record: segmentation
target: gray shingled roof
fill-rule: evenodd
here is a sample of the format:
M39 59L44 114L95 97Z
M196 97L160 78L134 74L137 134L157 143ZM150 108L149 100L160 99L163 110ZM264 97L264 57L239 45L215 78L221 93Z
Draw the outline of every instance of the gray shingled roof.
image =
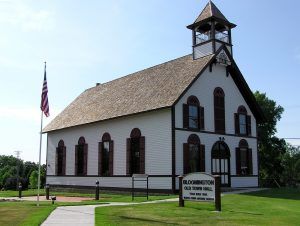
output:
M85 124L133 114L172 106L175 102L196 77L214 56L214 55L207 56L193 61L192 55L188 55L135 73L134 73L89 89L85 91L78 97L67 107L52 121L44 128L43 132L47 132Z
M209 18L212 17L218 18L225 21L229 23L229 22L226 18L216 6L213 2L210 1L205 7L198 17L195 21L194 23L196 23L198 22Z

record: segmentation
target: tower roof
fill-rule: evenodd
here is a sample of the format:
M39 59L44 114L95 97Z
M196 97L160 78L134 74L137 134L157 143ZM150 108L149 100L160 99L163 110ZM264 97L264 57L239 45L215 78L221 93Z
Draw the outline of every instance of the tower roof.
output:
M236 26L235 24L229 22L227 19L217 7L212 1L209 1L205 7L197 18L194 22L194 23L188 26L189 29L191 29L198 25L199 25L208 21L212 19L214 19L227 25L231 27L232 28Z

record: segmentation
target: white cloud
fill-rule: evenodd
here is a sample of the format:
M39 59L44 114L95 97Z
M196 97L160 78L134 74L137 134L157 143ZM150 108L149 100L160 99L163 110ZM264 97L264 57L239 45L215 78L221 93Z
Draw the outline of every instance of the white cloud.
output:
M9 1L5 1L1 0L0 3L0 24L8 24L13 26L20 27L24 31L48 31L54 28L55 22L54 17L54 13L43 9L35 9L24 2L15 0Z

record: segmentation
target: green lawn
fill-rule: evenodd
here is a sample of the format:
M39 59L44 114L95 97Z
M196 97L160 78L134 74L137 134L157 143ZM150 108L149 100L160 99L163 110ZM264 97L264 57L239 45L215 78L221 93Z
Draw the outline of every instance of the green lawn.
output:
M40 225L57 206L76 205L102 204L108 202L131 202L131 196L123 194L119 195L115 194L101 194L102 199L98 201L94 200L72 203L56 202L53 206L50 201L46 201L40 202L40 207L36 207L36 202L22 201L10 202L6 202L0 201L0 225L11 225L16 226L20 225L33 226ZM75 196L94 197L94 194L88 194L60 192L54 192L53 194L57 196L59 195L66 196ZM0 193L0 197L14 197L19 194L15 191L3 191ZM154 200L176 197L177 196L173 196L162 195L160 196L149 196L149 201ZM29 190L22 193L26 196L31 196L36 195L36 190ZM146 197L137 197L133 202L141 202L146 201Z
M35 203L31 202L0 202L0 225L11 226L23 225L30 226L40 225L55 208L57 206L53 206L43 202L41 203L40 207L37 207Z
M132 201L131 194L115 194L101 193L101 190L100 193L100 201L105 202L130 202ZM94 198L95 194L80 193L68 192L58 192L52 191L51 190L50 195L58 196L77 197L87 197ZM171 195L150 195L149 197L149 201L178 197L179 196ZM18 191L0 191L0 197L18 197ZM37 190L32 189L28 190L22 191L22 196L36 196L37 194ZM135 202L140 202L147 201L145 197L136 197L134 201ZM43 189L40 190L40 195L45 195L45 193Z
M18 197L19 193L18 191L8 190L6 191L0 191L0 197ZM32 196L37 195L37 189L31 189L23 191L22 192L22 196ZM40 195L45 195L44 189L41 189L40 191Z
M270 190L246 194L234 195L227 195L222 198L222 213L214 212L214 205L211 203L204 203L186 202L186 207L182 208L178 207L178 203L166 203L146 205L96 208L96 225L173 225L260 225L270 225L274 226L281 225L300 225L300 189L273 189Z

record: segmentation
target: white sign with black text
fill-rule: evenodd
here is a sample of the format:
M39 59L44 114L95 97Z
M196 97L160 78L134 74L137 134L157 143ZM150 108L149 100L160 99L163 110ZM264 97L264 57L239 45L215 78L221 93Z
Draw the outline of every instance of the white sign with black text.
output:
M191 201L195 201L214 202L215 200L215 178L211 175L204 173L192 173L183 177L182 184L182 196L183 200Z

